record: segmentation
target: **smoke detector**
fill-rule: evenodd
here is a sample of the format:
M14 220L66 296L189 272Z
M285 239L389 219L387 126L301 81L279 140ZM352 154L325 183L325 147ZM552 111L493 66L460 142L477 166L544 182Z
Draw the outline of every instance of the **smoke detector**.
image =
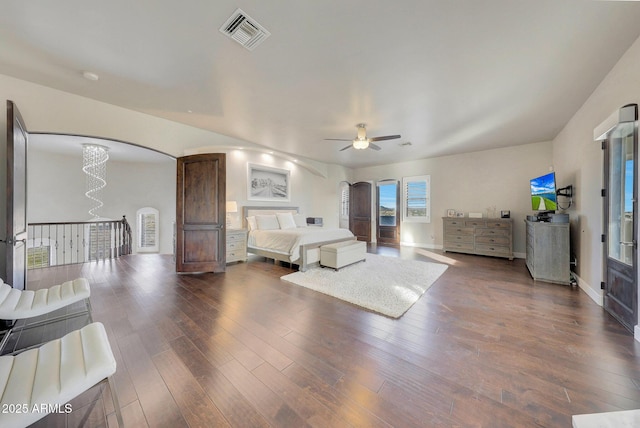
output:
M270 32L263 27L255 20L247 15L245 12L238 8L227 20L222 26L219 31L251 51L260 44L268 37L270 36Z

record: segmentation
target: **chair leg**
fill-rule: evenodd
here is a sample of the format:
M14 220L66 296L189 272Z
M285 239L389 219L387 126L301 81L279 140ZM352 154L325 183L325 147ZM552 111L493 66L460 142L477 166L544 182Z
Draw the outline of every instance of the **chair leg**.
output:
M90 298L86 298L85 300L88 316L89 319L89 323L93 323L92 313L92 309L90 301Z
M119 428L124 428L124 424L120 407L115 387L115 382L112 375L107 378L109 385L111 393L112 400L114 407Z
M3 332L4 334L0 342L0 355L2 355L2 353L13 331L11 330L13 329L8 329Z

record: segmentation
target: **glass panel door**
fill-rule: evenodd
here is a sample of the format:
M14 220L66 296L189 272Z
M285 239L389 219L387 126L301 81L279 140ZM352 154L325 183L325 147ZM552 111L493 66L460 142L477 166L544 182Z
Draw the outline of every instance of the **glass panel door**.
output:
M400 221L398 216L399 208L399 202L400 188L398 180L385 180L377 183L377 214L378 218L377 225L377 243L384 245L398 245L400 241L399 236Z
M390 183L379 184L379 195L378 202L379 224L383 226L396 226L397 222L397 209L398 189L397 182L388 182Z
M637 266L636 247L637 219L636 215L637 205L636 201L637 190L636 186L637 164L635 160L637 156L637 130L635 122L625 122L619 124L610 134L605 142L605 160L604 164L606 196L604 200L605 206L604 212L605 216L604 230L606 234L604 257L605 271L603 301L603 308L632 332L637 322Z
M634 238L634 199L633 195L634 189L634 123L624 123L619 125L610 139L609 176L609 210L608 217L609 223L608 256L629 266L633 266Z

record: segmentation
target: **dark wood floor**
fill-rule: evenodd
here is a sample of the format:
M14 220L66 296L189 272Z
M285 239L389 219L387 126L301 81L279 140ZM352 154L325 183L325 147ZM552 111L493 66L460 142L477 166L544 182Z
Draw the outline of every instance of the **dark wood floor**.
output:
M30 272L29 288L48 286L82 275L91 281L94 319L105 323L118 364L117 389L126 427L257 427L346 426L361 427L466 426L479 427L571 427L571 415L640 408L640 347L630 334L577 288L532 282L522 259L513 261L477 256L380 247L374 251L392 256L449 263L449 269L403 317L393 320L278 279L291 270L260 258L229 266L225 274L176 275L171 257L152 255L127 256L118 260ZM36 426L116 426L109 392L96 388L73 401L73 413L49 416Z

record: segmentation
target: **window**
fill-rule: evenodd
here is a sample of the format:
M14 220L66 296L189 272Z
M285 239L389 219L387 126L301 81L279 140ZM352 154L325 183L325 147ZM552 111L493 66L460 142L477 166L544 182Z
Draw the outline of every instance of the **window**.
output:
M38 247L34 247L28 248L27 253L27 268L30 269L49 267L50 265L49 255L50 253L50 246L40 246Z
M402 197L403 213L403 221L408 222L413 222L430 223L430 175L423 176L403 177L403 193Z
M136 215L137 219L137 252L159 252L159 210L150 207L146 207L138 210Z

